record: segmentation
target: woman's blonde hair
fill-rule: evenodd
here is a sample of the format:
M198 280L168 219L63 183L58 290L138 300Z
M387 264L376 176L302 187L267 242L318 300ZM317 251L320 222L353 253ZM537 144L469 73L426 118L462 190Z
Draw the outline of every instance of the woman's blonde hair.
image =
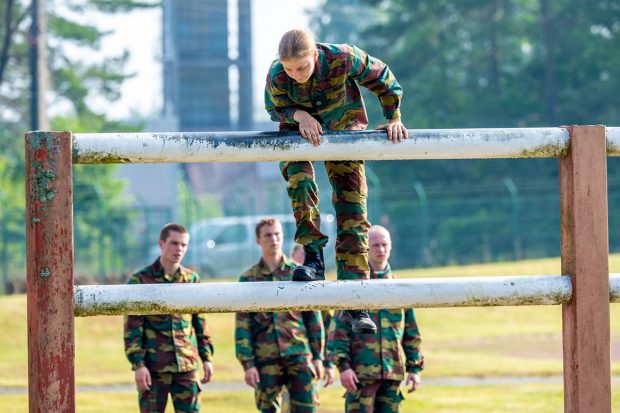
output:
M288 60L292 58L297 58L304 57L311 53L313 53L316 49L315 41L313 37L308 31L300 29L294 29L286 32L282 37L279 44L278 53L279 60Z

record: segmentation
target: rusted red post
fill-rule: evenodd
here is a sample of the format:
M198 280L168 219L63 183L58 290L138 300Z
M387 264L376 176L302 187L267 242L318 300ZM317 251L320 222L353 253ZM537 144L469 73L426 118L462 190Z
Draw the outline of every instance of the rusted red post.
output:
M608 244L608 225L606 156L606 131L604 126L574 126L569 128L570 136L570 146L568 155L560 158L561 253L563 275L571 275L573 283L573 297L570 303L563 305L564 398L564 413L611 413L610 340Z
M29 413L75 413L74 342L73 252L72 181L71 133L30 132L26 136L25 152L26 164L26 221L28 340L29 386Z

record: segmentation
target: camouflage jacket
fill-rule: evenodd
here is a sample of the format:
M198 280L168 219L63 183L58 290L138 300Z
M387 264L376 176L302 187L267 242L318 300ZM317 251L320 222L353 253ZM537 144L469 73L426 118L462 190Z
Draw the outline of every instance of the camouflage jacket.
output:
M394 309L369 310L369 315L378 327L377 333L370 335L357 335L352 333L350 325L345 325L335 315L330 326L327 344L328 359L336 365L341 373L351 367L360 380L374 380L378 379L395 380L404 380L405 372L419 373L424 367L424 359L420 351L421 340L413 309ZM386 271L376 273L371 270L371 278L392 278L389 266Z
M368 125L368 119L358 84L368 89L378 97L386 119L391 120L400 117L400 105L402 89L386 64L356 47L345 44L328 44L316 43L318 55L313 74L307 82L300 84L288 76L279 60L273 62L268 73L265 90L265 107L272 120L280 123L280 130L297 130L297 123L293 118L295 111L299 109L306 111L319 121L325 130L364 130Z
M193 371L198 368L199 360L210 361L213 354L213 347L206 321L205 314L175 314L169 315L130 315L125 317L124 331L125 353L133 369L145 366L151 371L164 373ZM127 284L189 283L197 283L201 281L198 274L183 266L173 275L166 274L158 258L154 263L132 275Z
M305 354L315 359L323 360L323 354L325 339L325 332L319 311L288 311L284 312L241 312L236 314L236 327L235 331L236 355L245 370L255 366L257 362L266 361L288 356ZM292 281L292 271L297 264L284 257L280 267L272 272L268 265L261 259L258 263L240 277L240 282L273 281Z

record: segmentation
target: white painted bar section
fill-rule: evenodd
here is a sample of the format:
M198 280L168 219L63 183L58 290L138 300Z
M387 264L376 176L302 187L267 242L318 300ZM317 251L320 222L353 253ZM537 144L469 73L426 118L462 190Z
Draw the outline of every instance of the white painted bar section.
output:
M259 132L134 133L73 134L73 163L162 163L185 162L234 162L316 160L346 160L462 159L473 158L530 158L557 157L567 151L569 135L565 128L511 128L506 129L422 129L409 131L411 138L398 144L388 141L385 131L331 131L323 135L323 143L317 147L312 146L297 133Z
M620 303L620 273L611 273L610 276L610 302L613 303Z
M608 156L620 156L620 127L606 127L607 141L607 152Z
M568 276L492 276L488 277L465 277L353 281L297 282L276 282L173 284L78 286L75 289L75 316L134 314L145 314L239 312L332 309L400 308L413 307L419 308L442 307L536 305L554 305L569 301L572 294L572 283Z

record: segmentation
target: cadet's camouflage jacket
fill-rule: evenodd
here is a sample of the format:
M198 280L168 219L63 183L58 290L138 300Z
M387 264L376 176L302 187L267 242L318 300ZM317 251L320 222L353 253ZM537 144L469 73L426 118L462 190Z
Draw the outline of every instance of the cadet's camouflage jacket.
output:
M124 333L125 351L133 369L145 366L150 370L161 373L184 372L192 371L198 368L198 361L210 361L213 354L213 347L206 321L206 314L174 314L170 315L130 315L125 317ZM200 283L200 278L198 274L182 265L175 275L166 274L158 258L154 263L132 275L127 284L189 283Z
M424 367L424 359L420 351L421 340L413 309L375 310L369 310L369 315L378 327L377 333L370 335L357 335L352 333L350 325L342 323L337 315L333 318L330 326L327 344L327 354L328 360L334 363L341 373L350 368L354 370L359 380L374 380L378 379L395 380L404 380L405 372L419 373ZM371 278L392 278L389 266L386 271L378 272L371 271Z
M323 354L325 339L325 332L319 311L287 311L285 312L241 312L236 314L236 327L235 331L236 349L236 355L245 370L255 366L257 362L266 361L288 356L306 354L315 359L323 360ZM296 264L284 257L280 267L272 272L268 265L261 259L258 263L240 277L240 282L272 281L290 281Z
M386 119L391 120L400 117L400 105L402 89L386 64L356 47L345 44L330 44L316 43L318 57L312 77L306 82L301 84L292 79L285 72L282 64L278 59L273 62L268 73L265 90L265 107L272 120L280 123L280 130L297 130L297 123L293 118L294 112L299 109L306 111L321 123L325 130L366 130L368 119L358 84L368 89L378 97Z

